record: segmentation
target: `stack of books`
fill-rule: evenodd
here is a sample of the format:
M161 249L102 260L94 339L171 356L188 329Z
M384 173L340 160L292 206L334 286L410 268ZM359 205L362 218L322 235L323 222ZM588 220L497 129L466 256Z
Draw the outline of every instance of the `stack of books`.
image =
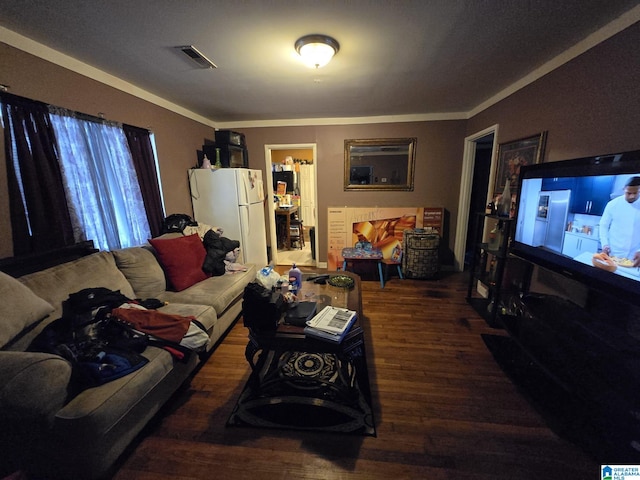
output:
M306 336L334 343L340 343L344 338L353 324L355 323L356 317L356 312L349 309L327 306L311 319L307 321L307 325L304 330Z

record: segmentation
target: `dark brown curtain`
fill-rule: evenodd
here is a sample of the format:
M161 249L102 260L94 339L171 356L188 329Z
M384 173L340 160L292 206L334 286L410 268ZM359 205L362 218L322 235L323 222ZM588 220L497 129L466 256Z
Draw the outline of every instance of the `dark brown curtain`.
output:
M54 133L49 118L48 106L42 103L1 92L0 99L4 124L5 151L14 254L18 256L74 244L74 238L60 171ZM15 143L15 152L12 147Z
M122 125L126 136L136 172L142 195L150 230L152 237L160 236L164 217L162 203L158 182L158 178L155 165L155 159L150 137L149 131L141 128L128 125Z

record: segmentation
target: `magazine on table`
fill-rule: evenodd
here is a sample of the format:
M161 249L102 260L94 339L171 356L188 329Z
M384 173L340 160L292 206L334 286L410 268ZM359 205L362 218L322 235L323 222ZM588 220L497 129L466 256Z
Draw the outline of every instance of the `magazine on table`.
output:
M349 309L327 306L311 319L307 321L307 325L304 330L305 334L308 336L325 340L335 343L340 343L351 327L356 319L356 312Z

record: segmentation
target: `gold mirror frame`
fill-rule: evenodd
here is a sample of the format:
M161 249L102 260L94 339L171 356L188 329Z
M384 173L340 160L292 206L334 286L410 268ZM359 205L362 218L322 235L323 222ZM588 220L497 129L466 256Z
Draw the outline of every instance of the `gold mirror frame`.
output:
M393 139L349 139L344 141L344 191L352 190L407 191L414 191L414 174L416 138L395 138Z

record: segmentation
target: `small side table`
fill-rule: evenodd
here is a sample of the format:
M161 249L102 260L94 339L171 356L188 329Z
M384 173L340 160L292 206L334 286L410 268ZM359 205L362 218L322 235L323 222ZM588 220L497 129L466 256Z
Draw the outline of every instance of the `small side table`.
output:
M359 262L375 262L378 264L383 258L382 250L376 249L368 249L349 247L343 249L341 253L343 260L343 271L347 270L348 263L351 263L355 268L355 264ZM381 285L384 286L384 281L381 276ZM381 275L379 265L377 269Z

